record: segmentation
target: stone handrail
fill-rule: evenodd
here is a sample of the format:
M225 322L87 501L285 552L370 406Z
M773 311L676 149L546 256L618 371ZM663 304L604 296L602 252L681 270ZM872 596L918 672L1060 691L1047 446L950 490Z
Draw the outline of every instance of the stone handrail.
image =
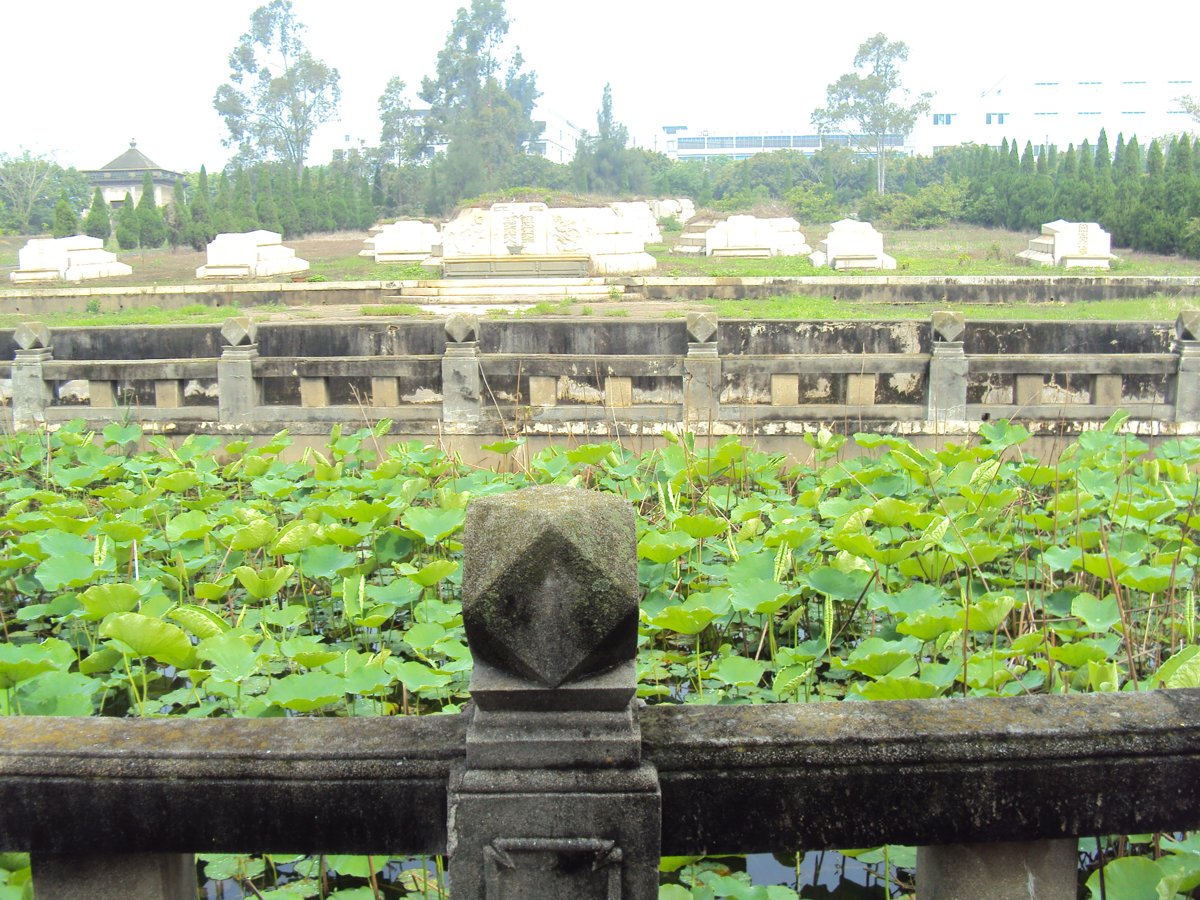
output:
M965 321L959 313L935 313L929 327L928 352L746 352L722 348L716 316L692 313L688 316L686 351L677 337L670 337L673 352L522 352L495 342L481 350L479 320L459 313L446 320L444 353L306 356L260 355L255 324L246 319L229 319L220 330L226 344L220 358L172 359L54 359L51 331L34 322L19 326L14 336L19 347L11 367L14 427L21 429L82 417L98 423L136 406L135 414L151 428L257 433L324 431L334 422L361 423L364 415L395 420L397 433L575 433L577 425L601 424L613 431L648 432L668 428L790 434L816 424L844 422L916 434L968 432L986 419L1011 418L1051 425L1102 421L1121 408L1150 431L1164 427L1188 434L1200 421L1200 313L1181 314L1171 352L964 352ZM76 379L88 382L87 406L56 403L56 386ZM121 392L132 384L153 385L153 394L138 398Z
M1200 794L1185 787L1200 778L1200 690L802 705L644 707L634 698L638 598L634 512L620 497L548 485L472 500L464 532L463 619L474 662L466 712L417 718L159 720L0 717L0 851L31 851L37 890L60 900L109 895L168 900L196 897L194 851L448 853L454 897L657 897L659 855L783 851L894 843L918 843L917 876L921 900L957 897L1025 897L1033 878L1039 898L1074 897L1079 836L1200 827Z

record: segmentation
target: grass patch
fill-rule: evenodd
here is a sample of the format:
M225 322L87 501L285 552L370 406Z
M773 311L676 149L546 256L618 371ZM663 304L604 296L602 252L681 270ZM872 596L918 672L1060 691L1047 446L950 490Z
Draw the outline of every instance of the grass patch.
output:
M1180 312L1197 308L1197 300L1156 295L1148 298L1089 301L1030 303L954 304L953 309L971 319L1031 320L1172 321ZM773 298L737 300L708 300L703 302L723 318L834 320L859 319L926 319L933 313L948 308L945 302L898 304L797 295Z
M411 280L435 280L441 277L440 270L414 263L378 264L370 257L351 256L353 257L318 259L311 261L309 279L322 278L327 281L388 281Z
M369 305L361 307L361 314L365 316L409 316L422 315L423 311L416 304L389 304L387 305Z
M107 312L102 311L47 313L33 317L27 314L0 314L0 327L14 327L22 321L29 321L34 318L52 328L105 326L201 324L220 323L231 317L242 316L261 318L295 309L281 304L267 304L246 308L235 306L223 306L213 307L200 304L194 304L177 309L162 309L156 306Z

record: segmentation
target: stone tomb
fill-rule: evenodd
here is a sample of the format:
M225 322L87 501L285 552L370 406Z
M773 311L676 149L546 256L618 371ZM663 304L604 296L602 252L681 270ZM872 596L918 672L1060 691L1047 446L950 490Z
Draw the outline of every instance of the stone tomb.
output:
M696 214L694 202L688 198L666 198L650 201L650 208L657 221L670 218L676 219L682 225L686 225Z
M105 250L101 239L83 235L75 235L56 239L39 238L31 239L18 253L18 269L9 275L10 281L16 283L59 281L75 282L108 277L118 277L132 274L132 267L117 261L115 254Z
M309 262L295 256L295 250L281 245L281 234L263 230L244 233L221 233L207 247L207 264L196 269L196 278L265 277L299 273L309 270Z
M594 272L598 274L637 273L654 270L655 260L644 250L645 240L629 225L636 217L623 217L613 208L565 208L552 210L543 203L499 203L488 209L465 209L442 229L443 261L449 274L485 266L489 274L528 274L555 271L575 261L581 268L580 274Z
M630 202L614 202L607 204L625 225L625 229L639 238L644 243L660 243L663 239L657 223L657 218L647 201L632 201Z
M884 253L882 236L870 223L849 219L845 219L832 224L828 237L820 243L818 249L810 255L810 260L816 267L827 266L836 270L856 268L881 269L896 269L896 260Z
M1060 266L1067 268L1109 268L1111 260L1116 258L1111 254L1111 236L1096 223L1076 223L1059 220L1043 225L1040 235L1030 241L1027 249L1018 253L1017 259L1029 265Z
M415 262L425 262L433 253L433 249L440 241L440 234L437 227L430 223L412 220L406 220L388 224L377 230L364 241L365 248L358 255L372 258L378 263Z
M748 215L734 215L710 228L705 234L705 255L719 257L765 258L776 256L793 256L811 253L812 248L807 244L796 220L791 218L775 218L763 219Z

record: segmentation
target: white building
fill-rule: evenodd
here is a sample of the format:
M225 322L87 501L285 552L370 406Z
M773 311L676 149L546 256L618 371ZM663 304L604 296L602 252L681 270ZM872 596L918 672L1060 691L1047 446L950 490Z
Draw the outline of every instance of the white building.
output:
M582 131L567 119L548 109L536 108L533 115L535 124L542 124L542 130L540 136L530 144L530 152L544 157L552 162L563 164L571 162L574 157L577 143Z
M809 126L788 131L768 131L694 130L685 125L664 125L661 129L665 137L659 139L658 146L671 160L687 160L717 158L746 159L759 153L783 149L790 149L812 155L827 146L847 146L860 153L871 155L876 149L873 137L841 132L818 134ZM900 134L886 135L885 145L891 151L911 155L914 151L913 145Z
M999 146L1004 139L1022 146L1028 141L1035 145L1078 146L1085 139L1094 144L1102 127L1106 132L1111 147L1120 133L1128 138L1136 134L1144 147L1152 138L1175 134L1196 126L1177 102L1181 95L1197 93L1200 84L1188 78L1147 80L1136 76L1106 74L1055 79L1052 75L1029 80L1005 78L985 90L937 92L928 113L918 123L910 139L921 154L930 154L941 148L967 143Z

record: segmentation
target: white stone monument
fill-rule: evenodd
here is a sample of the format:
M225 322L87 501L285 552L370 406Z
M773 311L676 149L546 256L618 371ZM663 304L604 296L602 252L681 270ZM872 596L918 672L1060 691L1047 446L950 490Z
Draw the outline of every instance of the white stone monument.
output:
M457 260L479 261L502 260L524 257L542 260L576 260L595 274L631 274L652 271L655 266L654 258L645 252L644 223L638 222L636 215L622 215L613 207L569 208L550 209L543 203L499 203L488 209L466 209L443 227L441 236L442 260L451 265Z
M617 274L638 274L655 271L656 263L654 257L645 252L645 242L640 235L630 231L630 221L621 217L612 208L558 208L551 210L553 222L553 252L565 255L588 255L592 272L598 275Z
M629 231L638 236L645 243L658 243L662 241L662 235L657 223L657 219L650 206L646 201L632 201L630 202L613 202L608 205L627 226Z
M118 277L132 274L132 267L116 260L116 255L103 249L103 240L83 235L75 235L61 238L32 238L18 253L18 269L9 275L10 281L16 283L63 281L75 282L108 277Z
M672 248L672 252L685 255L697 256L704 255L706 251L706 237L709 230L717 224L716 220L707 217L701 218L693 217L684 227L683 231Z
M1029 265L1062 266L1066 268L1109 268L1111 260L1116 258L1111 253L1111 236L1096 223L1074 223L1063 220L1043 224L1040 236L1030 241L1027 249L1018 253L1016 258Z
M196 269L196 278L263 277L300 273L309 270L309 262L295 256L295 250L281 245L281 234L263 230L244 233L219 233L207 247L207 264Z
M896 269L896 260L884 253L882 236L870 223L845 219L832 224L828 237L819 243L818 249L810 255L810 260L816 267L827 266L836 270L856 268Z
M650 201L650 209L657 220L672 218L676 219L681 225L686 225L696 214L694 202L688 198L666 198Z
M796 220L789 218L775 218L763 219L748 215L734 215L708 229L705 233L705 255L718 257L766 258L776 256L791 256L808 254L813 249L807 244Z
M436 226L430 223L412 220L406 220L388 224L377 230L364 241L365 248L358 255L372 258L378 263L415 262L425 262L431 256L434 246L440 242L440 234Z

